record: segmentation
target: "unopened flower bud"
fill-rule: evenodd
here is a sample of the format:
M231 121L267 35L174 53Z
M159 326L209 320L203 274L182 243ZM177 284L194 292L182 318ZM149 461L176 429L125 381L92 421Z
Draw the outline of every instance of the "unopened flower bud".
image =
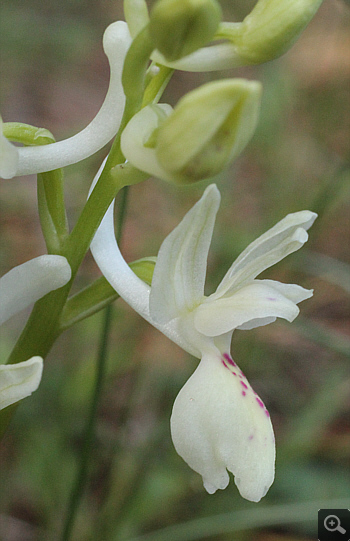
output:
M168 61L172 61L177 60L195 51L209 42L213 38L221 19L221 10L220 6L216 0L158 0L152 10L150 20L150 33L156 49L160 51Z
M245 62L252 64L266 62L283 54L290 48L310 21L323 1L321 0L259 0L248 16L244 19L242 23L233 27L232 42L236 48L239 55Z
M143 108L129 123L122 134L121 147L126 158L136 167L154 176L170 181L183 184L195 182L218 174L233 160L240 154L254 133L258 118L260 102L261 86L258 82L241 79L230 79L222 81L209 83L191 92L181 99L173 112L169 105L153 105Z

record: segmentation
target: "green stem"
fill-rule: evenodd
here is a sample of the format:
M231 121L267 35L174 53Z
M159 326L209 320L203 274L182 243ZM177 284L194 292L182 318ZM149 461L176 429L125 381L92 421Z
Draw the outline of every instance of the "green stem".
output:
M165 66L154 64L151 66L158 67L159 70L157 74L151 77L147 83L144 94L142 103L142 107L152 103L158 103L158 102L172 75L174 70Z
M140 32L133 41L127 53L122 76L122 82L127 102L129 102L129 106L134 109L134 113L140 109L142 104L146 74L150 56L154 48L149 31L149 27L147 24Z
M72 490L62 536L62 541L68 541L71 537L76 516L86 483L91 452L94 444L98 405L102 389L102 386L106 368L108 342L108 338L111 322L112 307L110 304L106 309L103 323L101 340L98 354L95 383L88 417L85 429L84 446L81 455L80 463L75 482Z
M37 189L38 205L40 221L48 252L50 254L61 254L63 245L67 238L69 233L68 228L68 223L65 208L63 186L63 171L60 169L49 172L38 174L37 185Z
M35 355L46 356L61 331L60 324L60 318L68 296L73 280L84 257L89 248L91 241L104 215L114 198L122 187L136 183L146 179L147 175L124 163L124 158L120 148L120 140L121 134L126 124L142 105L145 77L150 54L153 49L147 27L139 34L130 47L124 66L123 80L126 96L126 104L122 122L101 175L85 206L72 232L66 240L60 243L53 217L53 207L46 201L42 210L42 217L47 226L46 239L50 251L56 248L60 250L60 254L66 257L71 267L72 273L72 279L67 285L46 295L36 303L24 329L21 334L9 358L7 363L17 363L26 360ZM40 129L29 130L30 142L35 144L36 138L43 133ZM46 199L46 193L50 189L45 179L41 178L41 198ZM44 131L44 142L51 142L50 136ZM0 423L6 416L7 422L10 416L6 414L0 414ZM62 222L62 212L61 217L57 222ZM16 135L14 128L12 135Z

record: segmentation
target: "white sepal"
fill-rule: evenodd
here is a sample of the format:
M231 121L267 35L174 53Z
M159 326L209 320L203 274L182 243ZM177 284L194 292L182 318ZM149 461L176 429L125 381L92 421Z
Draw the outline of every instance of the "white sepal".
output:
M43 358L36 356L26 361L16 364L0 365L0 409L5 408L32 394L38 387L41 379L43 367Z
M202 359L197 369L181 390L174 403L171 421L172 438L177 452L191 467L203 477L204 486L209 493L213 493L218 489L225 489L229 482L228 471L233 473L237 487L244 498L257 502L266 494L274 479L275 445L272 425L267 411L263 403L253 390L238 367L227 354L221 355L207 354Z
M208 186L201 198L185 216L178 226L166 237L160 248L153 276L150 298L150 313L154 320L164 324L172 319L190 312L203 300L207 261L208 254L216 216L220 201L220 194L216 186L213 184Z
M12 316L51 291L64 286L71 279L71 269L66 258L58 255L43 255L28 261L21 265L17 266L0 278L0 296L1 300L0 309L0 324L7 320Z

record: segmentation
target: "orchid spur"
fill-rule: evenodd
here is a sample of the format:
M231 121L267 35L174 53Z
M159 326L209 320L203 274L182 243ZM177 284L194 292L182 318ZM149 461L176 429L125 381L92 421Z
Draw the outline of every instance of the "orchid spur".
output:
M122 83L122 73L125 57L131 42L131 39L126 22L118 21L108 26L103 36L103 46L110 65L110 81L108 91L101 107L94 119L80 132L64 140L47 145L24 147L16 147L6 139L0 125L0 176L6 179L18 176L50 171L76 163L88 157L98 151L110 141L118 131L124 110L125 100Z
M228 470L234 474L236 484L242 496L252 501L259 501L266 493L274 480L275 447L273 430L268 411L230 355L230 346L233 329L249 329L274 322L278 316L292 322L299 312L298 303L312 296L312 292L296 285L267 280L257 280L256 276L302 246L308 238L307 231L317 216L309 211L301 211L287 216L246 248L229 269L214 294L206 298L204 291L207 257L221 195L214 183L206 189L202 197L161 245L155 268L151 288L139 279L131 270L120 253L113 231L113 206L109 208L91 245L91 251L101 271L120 296L148 321L181 347L201 360L195 372L181 390L175 401L171 418L171 433L176 450L193 469L202 475L205 489L210 493L226 488L229 482Z
M14 268L0 278L0 325L15 314L51 291L63 286L71 279L71 270L66 258L58 255L42 255ZM37 355L17 364L0 365L0 410L28 396L38 388L41 378L43 366L43 359Z

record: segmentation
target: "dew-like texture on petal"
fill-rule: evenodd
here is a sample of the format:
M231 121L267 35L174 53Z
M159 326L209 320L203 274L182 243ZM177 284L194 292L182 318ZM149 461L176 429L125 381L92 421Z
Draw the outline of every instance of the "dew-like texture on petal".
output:
M160 248L153 276L150 298L150 312L153 318L160 323L165 323L172 319L187 313L200 303L203 298L208 253L213 231L216 215L220 201L220 193L213 183L205 191L202 197L186 215L180 223L166 238Z
M275 447L273 430L269 415L262 401L254 391L241 371L227 353L222 356L204 356L196 370L181 390L175 401L171 419L171 430L173 442L178 453L189 465L194 470L202 475L205 488L210 493L226 487L229 481L227 470L233 473L237 487L244 498L257 502L266 494L274 479Z
M167 104L158 104L156 105L150 105L145 107L135 115L131 119L123 131L121 138L121 149L125 157L134 167L151 175L166 180L171 180L169 174L160 166L156 154L155 149L146 145L150 137L160 124L172 111L172 107Z
M217 336L235 329L253 320L264 319L266 324L272 322L274 318L278 317L283 318L291 322L298 316L299 309L293 300L284 295L284 291L283 287L273 287L274 281L260 281L256 280L250 284L242 287L236 291L230 296L212 300L210 296L201 305L197 307L194 318L195 326L198 331L208 336ZM288 286L288 284L280 284L280 286Z
M41 379L43 367L43 361L41 357L35 356L28 360L17 364L1 365L0 368L0 410L32 394L38 387Z
M15 314L28 306L51 291L64 286L71 279L71 269L66 258L58 255L42 255L12 269L2 277L0 279L0 324L8 319Z
M13 178L15 175L17 170L19 158L18 151L17 147L10 142L3 134L2 124L3 124L1 117L0 118L0 178L7 179Z
M234 262L219 285L215 294L216 298L227 295L234 289L252 280L266 269L275 264L290 254L302 247L308 238L306 231L310 228L317 216L315 213L308 211L301 211L288 215L269 230L249 245Z
M102 43L110 65L110 81L108 91L100 110L88 126L72 137L49 145L33 147L24 147L19 149L19 162L16 176L49 171L79 162L98 151L110 141L118 131L124 110L125 100L121 78L125 57L131 42L129 31L126 23L122 21L114 22L106 29Z

